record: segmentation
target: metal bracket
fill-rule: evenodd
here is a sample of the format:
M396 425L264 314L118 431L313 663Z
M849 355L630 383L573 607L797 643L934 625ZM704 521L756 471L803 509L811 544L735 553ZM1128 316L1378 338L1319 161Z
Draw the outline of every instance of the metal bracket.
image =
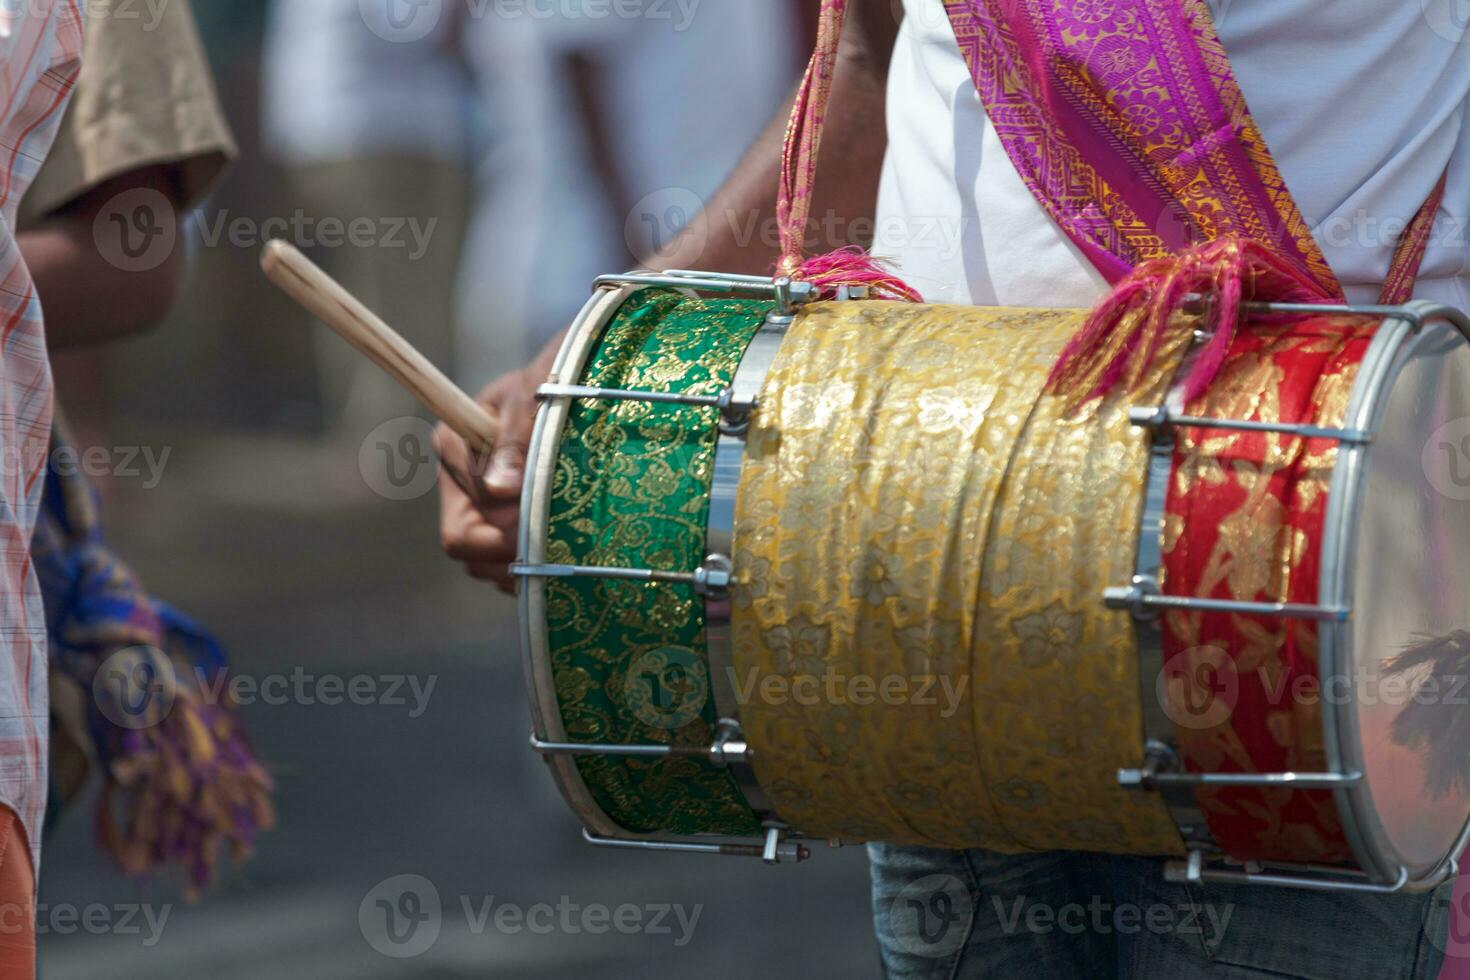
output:
M1370 304L1351 305L1314 303L1289 303L1258 301L1245 301L1239 305L1244 313L1267 315L1322 315L1356 317L1385 320L1392 318L1404 320L1417 332L1423 326L1424 316L1418 311L1407 307ZM1192 293L1181 297L1181 311L1190 315L1204 315L1216 300L1216 295Z
M743 434L748 428L751 414L759 407L755 398L741 399L736 397L733 389L727 388L712 396L630 390L566 384L547 384L540 385L536 392L537 400L545 400L561 398L613 401L626 401L716 409L720 415L722 432L733 435Z
M1283 434L1301 438L1323 438L1349 444L1367 444L1372 442L1372 434L1361 430L1326 427L1291 423L1276 423L1252 420L1222 419L1171 413L1165 404L1154 407L1140 407L1129 410L1129 420L1132 425L1150 430L1155 433L1178 427L1199 428L1233 431Z
M537 754L551 756L608 756L658 758L699 758L721 768L733 765L748 765L755 754L746 741L738 725L729 720L723 720L718 727L714 743L708 747L664 744L638 744L551 742L541 739L534 731L530 737L530 745Z
M1162 787L1184 786L1231 787L1286 787L1298 789L1334 789L1356 785L1364 779L1361 772L1196 773L1184 771L1178 755L1172 748L1159 742L1150 741L1147 746L1144 762L1139 769L1118 769L1117 778L1120 787L1153 791Z
M704 292L741 294L773 299L782 313L794 313L794 307L814 300L819 292L811 282L794 282L790 279L677 270L671 270L665 273L635 273L599 276L594 282L594 289L608 287L639 286L694 290Z
M669 571L652 569L556 564L514 563L510 569L512 576L524 578L565 578L580 577L689 585L701 597L724 597L730 585L733 567L730 559L723 555L709 555L701 567L692 572Z
M1310 865L1292 866L1302 873L1282 873L1252 870L1248 866L1237 870L1216 864L1206 868L1200 851L1191 851L1187 861L1167 861L1164 866L1164 878L1167 882L1206 885L1211 883L1261 885L1320 891L1368 894L1391 894L1404 891L1410 877L1407 869L1400 866L1394 883L1386 884L1369 881L1364 876L1339 867ZM1446 880L1449 875L1442 875L1440 881Z
M1157 578L1135 575L1131 584L1125 587L1111 587L1104 590L1104 601L1108 608L1129 611L1138 619L1147 620L1153 615L1152 610L1181 609L1208 612L1221 612L1323 621L1345 622L1351 618L1351 608L1309 604L1257 602L1168 595L1162 594Z
M749 765L755 754L745 739L740 725L732 719L725 718L717 724L715 741L709 752L710 760L719 766L738 765Z
M758 858L768 865L803 862L810 857L809 849L796 841L782 838L780 828L770 827L761 844L723 843L708 843L684 841L641 840L604 837L583 829L583 838L594 846L611 848Z

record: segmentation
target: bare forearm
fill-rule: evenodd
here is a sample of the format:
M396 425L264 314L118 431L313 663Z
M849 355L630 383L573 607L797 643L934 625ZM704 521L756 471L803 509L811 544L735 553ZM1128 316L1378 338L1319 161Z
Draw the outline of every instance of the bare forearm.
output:
M835 71L806 239L807 251L820 254L849 244L870 245L881 169L887 145L885 112L887 76L898 27L888 0L853 0ZM793 97L781 108L730 177L680 235L659 253L645 258L644 267L657 270L680 268L757 275L770 275L780 255L775 206L783 143ZM548 371L563 338L558 334L525 369L531 377L542 377Z
M175 247L142 270L124 268L125 263L108 258L108 244L97 232L98 215L123 191L143 187L170 194L173 180L164 167L157 172L143 171L104 185L39 227L20 233L18 242L32 276L44 311L48 346L56 350L111 341L150 327L166 315L177 295L184 263L173 210L154 218L171 223Z
M886 145L886 79L895 26L891 21L874 21L856 7L887 6L872 3L856 5L839 57L827 117L806 238L807 251L822 253L850 244L870 245L878 187ZM688 268L746 274L770 274L780 254L776 218L776 190L780 179L781 153L790 110L789 99L741 162L733 175L671 246L645 263L653 268Z

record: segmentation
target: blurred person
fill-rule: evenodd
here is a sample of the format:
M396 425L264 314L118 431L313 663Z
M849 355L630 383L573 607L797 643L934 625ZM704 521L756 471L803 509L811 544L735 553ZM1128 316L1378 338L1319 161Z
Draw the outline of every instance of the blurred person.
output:
M434 17L428 34L399 37L392 28L399 0L274 0L269 13L262 77L263 140L267 151L286 169L292 200L302 201L312 221L298 244L437 364L448 367L453 359L453 294L464 224L470 206L468 164L474 104L449 17ZM328 431L351 433L414 411L413 400L319 325L316 329L316 359ZM376 222L378 241L334 240L360 218Z
M813 212L867 219L901 234L925 219L943 220L963 234L963 247L915 235L873 243L932 302L1024 307L1092 305L1108 293L1108 246L1132 232L1161 238L1159 227L1119 228L1104 219L1084 183L1039 181L1034 172L1044 134L989 115L987 99L1016 98L1032 111L1047 93L1027 87L1020 73L996 77L990 44L1007 40L975 25L1010 16L1069 19L1069 37L1094 37L1135 4L1018 5L974 0L905 0L901 33L890 0L851 0L830 102ZM1201 937L1010 929L995 894L1026 894L1051 906L1094 899L1196 906L1196 892L1161 880L1157 861L1064 852L1014 855L872 844L870 850L874 920L886 974L893 977L1066 976L1231 977L1434 977L1444 956L1448 882L1432 894L1382 895L1283 890L1211 883L1209 892L1234 913L1229 931L1208 948ZM1300 0L1231 4L1209 29L1230 53L1235 78L1300 205L1311 235L1349 300L1373 301L1399 252L1397 239L1330 235L1333 227L1357 214L1384 216L1407 228L1423 213L1463 228L1469 196L1470 26L1462 18L1431 28L1418 4L1386 5L1364 0L1327 5ZM459 441L442 429L438 442L444 462L441 531L447 550L473 576L510 588L525 459L538 385L546 381L555 340L527 366L501 376L480 395L506 426L503 442L481 480ZM775 208L786 119L779 116L685 236L649 265L771 275L777 250L738 234L730 216L770 216ZM901 934L888 909L926 878L948 875L974 901L959 947L943 957L925 956L917 934ZM1470 257L1463 235L1430 236L1415 296L1470 307ZM1413 76L1385 89L1379 64L1413 65ZM1210 19L1202 2L1182 7L1190 17ZM953 22L969 26L961 43Z
M0 468L0 532L6 543L0 574L0 601L5 628L0 660L0 977L33 978L35 969L35 895L46 788L47 759L46 625L38 582L28 554L40 502L51 417L51 382L46 353L41 307L35 284L13 231L20 201L50 149L77 77L82 43L81 13L76 0L12 0L0 7L0 144L6 146L0 208L0 305L4 306L5 342L0 351L0 447L6 464Z
M230 75L243 65L254 65L258 59L267 24L268 12L272 0L234 0L230 3L208 3L195 6L194 15L209 63L224 86L228 87Z
M517 363L564 327L584 301L594 277L666 247L703 205L786 96L801 67L816 6L803 0L753 0L696 4L688 8L652 0L639 4L562 3L535 13L524 4L490 5L476 17L460 6L464 56L478 85L492 141L478 169L479 200L469 228L457 295L459 380L476 390L504 363Z
M80 792L90 771L100 769L104 786L97 812L99 842L129 874L140 875L173 866L183 871L192 892L211 881L221 842L241 854L270 819L269 779L254 758L228 703L207 704L193 681L222 667L223 655L211 637L186 617L146 596L138 579L103 543L96 499L58 410L32 548L35 575L41 586L50 642L51 782L47 823ZM83 68L51 153L20 205L18 242L46 314L47 343L53 352L90 350L160 322L176 301L187 264L179 217L206 194L237 152L223 116L187 0L172 0L152 18L119 15L124 0L86 6ZM164 687L140 692L134 673ZM141 695L142 716L130 709L128 699ZM156 699L167 717L148 716Z

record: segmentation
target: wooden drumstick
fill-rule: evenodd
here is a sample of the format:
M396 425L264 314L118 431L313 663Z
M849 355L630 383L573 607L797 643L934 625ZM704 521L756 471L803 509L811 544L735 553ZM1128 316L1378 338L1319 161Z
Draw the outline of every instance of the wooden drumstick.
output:
M501 436L499 419L468 396L408 342L297 249L286 241L274 240L265 245L260 264L268 279L395 379L429 411L465 440L472 450L489 455Z

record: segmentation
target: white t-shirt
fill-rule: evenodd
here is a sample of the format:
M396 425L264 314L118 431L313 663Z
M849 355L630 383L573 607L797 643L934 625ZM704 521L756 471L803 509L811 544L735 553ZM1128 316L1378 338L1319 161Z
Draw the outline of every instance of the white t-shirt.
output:
M722 183L792 89L800 62L789 5L771 0L721 0L700 4L644 0L642 17L610 17L607 12L631 8L584 1L525 5L524 9L554 11L556 16L497 17L469 23L465 46L490 110L497 145L481 165L482 196L471 224L459 294L461 383L473 389L501 370L527 345L532 353L566 325L586 301L596 275L621 272L638 256L667 244ZM615 214L597 177L561 59L570 50L595 58L603 70L608 137L631 196L631 215Z
M1455 0L1209 0L1239 83L1285 179L1351 301L1375 302L1398 236L1449 165L1447 192L1416 295L1470 309L1470 123L1470 20ZM889 148L881 185L875 253L896 261L901 275L930 301L1013 306L1092 306L1107 284L1043 210L1015 169L988 118L940 0L905 0L906 15L890 73L888 108Z
M395 154L458 162L467 158L474 93L454 55L448 4L413 4L395 0L280 0L272 4L263 61L262 121L266 146L275 158L289 165L343 162L362 156Z

